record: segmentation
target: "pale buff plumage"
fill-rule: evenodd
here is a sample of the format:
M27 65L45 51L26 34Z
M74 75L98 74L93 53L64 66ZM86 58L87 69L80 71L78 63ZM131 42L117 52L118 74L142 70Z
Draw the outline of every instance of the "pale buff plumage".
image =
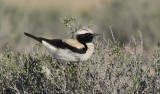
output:
M64 39L63 41L72 46L78 48L83 48L85 46L79 42L75 39Z

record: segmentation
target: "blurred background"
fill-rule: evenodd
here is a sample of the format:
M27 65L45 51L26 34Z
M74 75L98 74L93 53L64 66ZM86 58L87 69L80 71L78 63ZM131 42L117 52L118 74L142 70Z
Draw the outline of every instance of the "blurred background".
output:
M70 30L64 26L60 19L62 19L66 16L72 16L78 19L82 25L87 26L92 23L92 30L95 32L99 32L105 34L106 39L112 39L111 36L110 27L111 25L115 38L121 42L121 46L124 43L128 43L132 40L132 36L135 36L136 41L140 41L139 34L139 29L143 36L144 42L144 46L145 50L151 49L155 45L157 45L160 40L160 0L102 0L0 0L0 51L2 51L6 48L5 44L8 43L9 47L14 51L24 52L27 51L29 52L34 46L37 42L31 39L24 36L23 32L28 32L38 36L42 36L48 38L68 38L66 31Z

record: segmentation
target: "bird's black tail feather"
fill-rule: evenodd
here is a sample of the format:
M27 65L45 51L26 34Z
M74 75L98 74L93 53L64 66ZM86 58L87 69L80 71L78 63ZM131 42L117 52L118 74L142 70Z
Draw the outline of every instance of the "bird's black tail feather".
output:
M25 35L34 39L40 42L41 43L43 39L39 37L37 37L28 33L24 32Z

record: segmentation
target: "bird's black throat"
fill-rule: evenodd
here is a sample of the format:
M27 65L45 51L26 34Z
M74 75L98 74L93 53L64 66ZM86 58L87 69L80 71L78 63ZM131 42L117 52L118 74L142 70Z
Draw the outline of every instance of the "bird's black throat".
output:
M86 34L77 35L76 38L80 43L85 44L91 42L92 42L94 35L95 34L88 33L84 33Z

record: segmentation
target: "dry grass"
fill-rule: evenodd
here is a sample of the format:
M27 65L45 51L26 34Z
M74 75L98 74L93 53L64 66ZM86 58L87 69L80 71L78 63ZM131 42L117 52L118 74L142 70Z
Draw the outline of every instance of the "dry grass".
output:
M156 47L153 53L150 57L146 57L143 53L143 48L138 49L136 45L134 49L125 50L120 48L117 42L113 44L110 40L106 40L99 38L94 41L96 46L95 48L95 52L91 59L85 62L59 62L51 57L51 56L46 54L46 52L41 52L41 45L34 48L33 52L26 54L14 53L8 49L7 49L1 53L0 58L0 85L1 93L5 93L30 94L37 93L41 94L66 93L74 93L106 94L112 93L117 94L115 93L123 94L130 93L138 94L142 93L149 94L154 94L160 92L160 61L160 48Z
M1 89L0 93L5 93L9 94L13 93L20 94L32 94L36 93L41 94L53 94L57 93L68 94L84 94L82 93L89 94L111 94L109 93L118 94L139 94L143 93L148 94L154 94L160 92L160 73L159 75L160 69L160 48L158 47L155 48L153 53L148 57L144 54L143 43L143 39L141 34L139 31L141 43L139 48L137 42L133 36L133 41L131 41L132 46L128 45L124 45L125 50L119 46L119 42L115 38L111 28L112 39L113 38L114 42L107 40L102 36L94 40L95 48L95 52L92 56L90 60L83 62L60 62L50 56L41 50L41 45L38 44L29 54L13 53L7 46L5 51L0 55L0 89ZM69 27L72 30L77 28L76 23L75 25L76 20L70 17L66 17L63 22L65 26ZM73 22L73 24L69 24Z
M160 23L158 22L160 18L159 8L159 0L152 1L148 0L135 1L127 0L115 1L117 0L97 1L91 2L91 0L85 1L60 1L46 0L47 2L40 0L38 4L36 0L29 1L21 0L13 0L16 2L9 2L9 0L0 0L0 47L1 51L0 56L0 93L4 94L7 93L28 94L35 93L42 94L65 93L71 93L110 94L108 93L133 94L154 94L160 92L160 49L157 45L160 39L159 37ZM34 46L35 42L24 37L23 32L29 32L39 36L43 36L49 38L58 38L67 37L65 31L70 31L64 27L60 21L60 19L67 15L71 15L74 14L81 18L80 21L83 25L90 24L91 18L94 32L103 32L102 36L94 40L95 46L95 53L93 54L91 59L85 62L73 62L71 63L67 62L63 63L59 62L44 51L42 49L40 45ZM7 42L10 47L5 47ZM112 29L109 27L112 26Z

